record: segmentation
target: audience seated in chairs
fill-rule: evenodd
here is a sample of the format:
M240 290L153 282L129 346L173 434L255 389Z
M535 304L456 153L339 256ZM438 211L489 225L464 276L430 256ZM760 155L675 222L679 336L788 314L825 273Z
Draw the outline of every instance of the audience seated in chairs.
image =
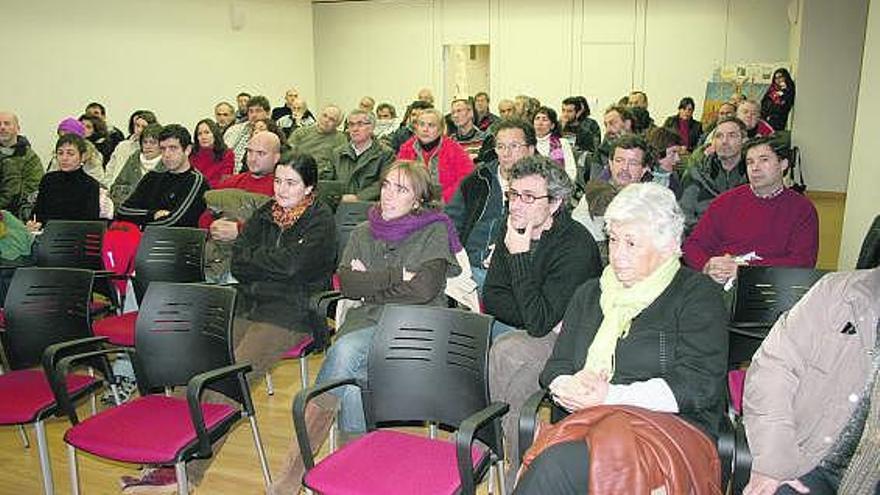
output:
M204 175L210 186L214 188L233 173L234 159L234 154L226 145L222 137L222 132L217 124L212 119L204 119L198 122L193 132L193 151L190 157L190 161L193 167Z
M797 494L876 494L880 488L880 406L880 298L880 269L871 269L825 275L791 310L779 319L755 355L747 373L744 400L744 421L752 459L751 476L744 493L748 495Z
M753 140L746 144L746 165L749 183L730 190L713 201L683 246L684 260L692 269L701 270L718 283L725 284L735 278L737 266L741 264L811 268L815 266L818 250L818 215L810 200L783 185L783 175L788 165L789 150L785 144L768 137Z
M609 235L610 263L599 278L584 283L573 296L564 317L561 333L540 376L540 384L548 389L557 407L553 415L575 414L541 433L535 447L543 447L543 452L530 451L525 458L529 464L514 493L601 493L610 486L642 486L646 493L664 484L668 493L714 493L708 489L720 490L720 466L712 437L717 436L724 416L727 351L727 313L720 288L704 275L679 265L683 217L671 191L656 184L635 184L624 188L609 205L606 216ZM636 452L617 442L595 442L588 447L591 437L655 442L652 425L675 436L654 444L665 451L673 441L683 456L632 459ZM668 465L662 473L651 469L658 464ZM695 472L696 479L679 475ZM633 467L616 472L615 466Z
M242 161L247 145L254 133L254 123L259 119L269 118L270 106L268 99L263 96L255 96L251 98L247 94L242 94L248 97L245 103L246 109L246 118L242 121L231 126L224 131L224 140L228 148L232 150L235 156L234 163L239 165ZM241 109L241 98L239 104Z
M0 110L0 176L3 180L0 184L0 209L7 210L16 216L21 218L28 203L30 196L37 191L44 171L40 157L35 153L27 139L20 135L20 128L18 118L15 114Z
M150 124L159 124L155 114L148 110L139 110L132 113L129 119L129 137L117 144L105 168L104 180L103 185L108 188L112 186L120 172L131 156L136 154L141 149L140 136L143 130Z
M445 307L447 302L444 292L447 276L455 275L461 270L454 255L462 249L451 221L435 207L436 196L426 169L420 163L397 161L389 169L383 179L379 203L370 210L367 221L352 232L339 263L338 270L343 296L363 300L363 306L348 310L346 320L338 330L339 339L329 348L315 384L343 378L366 378L366 360L372 339L385 303L422 304ZM357 435L366 431L359 390L347 385L311 403L305 414L311 445L320 445L326 436L336 409L341 405L339 416L340 428L344 434ZM285 491L295 492L301 481L303 466L297 446L293 446L279 483L283 483Z
M548 157L531 156L519 160L510 171L510 186L507 193L509 213L500 219L497 239L483 290L485 311L495 317L490 354L490 393L493 400L508 403L512 410L503 423L509 459L515 458L517 450L516 420L520 406L531 395L538 390L538 376L557 339L559 325L571 296L581 284L601 274L601 260L595 242L584 227L571 219L568 208L572 185L564 171ZM514 470L509 470L508 486L512 486Z
M166 167L162 163L162 155L159 145L159 136L162 131L162 126L156 123L150 123L138 135L139 151L135 151L125 162L121 169L117 171L116 177L109 188L109 196L117 209L125 202L135 189L140 181L150 171L164 171Z
M328 105L319 113L316 125L301 127L295 130L290 136L288 143L295 151L312 155L318 166L318 179L322 180L334 176L332 171L334 151L347 142L346 135L337 129L342 121L342 112L336 105Z

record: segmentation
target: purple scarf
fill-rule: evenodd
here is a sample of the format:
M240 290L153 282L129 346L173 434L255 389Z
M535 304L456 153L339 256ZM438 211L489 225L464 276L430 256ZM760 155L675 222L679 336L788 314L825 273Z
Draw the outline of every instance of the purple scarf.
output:
M550 144L549 157L560 165L564 165L564 152L561 145L560 141L560 137L555 135L551 135L549 140Z
M380 209L378 205L370 208L368 212L368 219L371 233L374 239L394 244L398 244L402 242L415 232L435 222L444 222L448 232L448 239L450 251L454 254L463 249L456 230L450 218L445 214L437 211L427 210L419 214L409 214L393 220L385 220L381 215Z

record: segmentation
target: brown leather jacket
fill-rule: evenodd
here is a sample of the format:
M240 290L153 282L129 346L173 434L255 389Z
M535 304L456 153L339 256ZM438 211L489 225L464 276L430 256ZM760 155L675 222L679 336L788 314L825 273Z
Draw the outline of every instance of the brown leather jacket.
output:
M558 443L580 440L586 441L590 450L589 493L599 495L646 495L663 486L667 495L687 495L720 494L720 463L714 442L696 427L675 415L652 411L632 406L597 406L582 410L543 430L526 455L523 464L526 468L546 448Z

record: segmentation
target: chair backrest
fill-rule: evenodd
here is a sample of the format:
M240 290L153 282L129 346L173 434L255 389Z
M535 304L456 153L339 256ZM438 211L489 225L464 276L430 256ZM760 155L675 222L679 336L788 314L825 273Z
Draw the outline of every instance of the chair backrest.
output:
M133 361L138 384L143 392L156 392L167 386L184 386L194 375L234 363L232 341L232 319L236 293L233 288L200 284L152 282L147 290L137 318L135 340L136 357ZM232 381L222 381L210 387L240 402L244 399Z
M142 236L135 259L135 276L132 281L136 298L140 303L150 282L160 281L165 282L203 282L205 278L203 260L207 231L197 228L148 226Z
M337 231L337 258L341 257L351 233L357 225L367 220L367 211L376 203L370 202L341 202L336 211L335 220Z
M92 336L89 307L94 275L90 270L63 268L20 268L15 271L5 302L6 331L4 337L4 346L7 351L9 364L12 369L23 369L40 364L45 348L53 344Z
M856 269L868 269L880 266L880 214L874 220L865 237L861 246L859 257L857 262Z
M428 421L454 428L467 417L489 405L488 384L488 348L492 317L461 310L424 306L386 305L370 349L367 385L362 391L367 423L371 429L379 423ZM478 436L489 445L495 445L494 430L488 427L489 432Z
M827 272L822 270L799 268L751 266L739 267L730 324L735 327L750 328L768 328L773 325L780 315L789 309Z
M104 221L78 221L52 220L47 222L42 233L36 241L36 264L41 267L54 267L77 268L92 270L103 270L103 264L101 254L102 241L106 227Z

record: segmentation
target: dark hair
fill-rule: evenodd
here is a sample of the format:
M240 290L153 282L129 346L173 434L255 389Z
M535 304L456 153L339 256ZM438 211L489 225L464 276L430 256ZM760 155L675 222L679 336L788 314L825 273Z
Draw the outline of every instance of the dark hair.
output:
M586 97L582 96L576 96L575 98L579 101L580 101L583 107L584 112L584 116L587 117L591 115L591 109L587 100Z
M105 137L108 135L106 123L101 119L95 116L88 114L83 114L78 117L79 122L88 121L92 124L93 134L97 137L93 140L96 140Z
M777 132L773 134L765 136L759 136L749 140L743 144L742 154L745 158L749 150L758 146L766 145L770 147L772 151L776 154L779 160L789 160L791 155L790 140L790 134Z
M488 93L484 91L479 91L481 92L477 92L474 96L474 100L475 100L481 96L484 96L486 99L488 104L489 101L490 103L490 99Z
M666 127L655 127L648 131L646 137L647 146L651 149L654 159L659 160L664 159L668 148L674 145L682 145L682 139L678 133Z
M177 124L170 124L163 127L158 138L160 142L170 139L177 139L181 147L184 149L192 145L192 137L188 130L181 125Z
M312 155L305 153L301 153L290 150L282 153L280 159L275 166L275 171L279 167L283 166L291 168L299 174L305 187L315 187L318 182L318 169L316 161Z
M420 100L415 100L408 106L403 117L402 121L405 126L408 122L411 114L413 110L423 110L430 109L434 108L433 104Z
M777 68L773 73L772 81L770 82L775 82L775 78L777 74L781 74L784 78L787 86L790 91L794 94L795 92L795 84L789 71L785 68Z
M501 130L510 129L519 129L523 132L525 139L527 145L535 146L537 142L536 134L532 123L526 121L517 117L509 117L511 118L500 119L495 125L494 134L496 137Z
M245 92L241 92L237 94L236 98L244 96L250 99L251 97L251 95L249 93Z
M90 108L98 108L103 116L106 116L106 108L101 103L93 101L88 104L85 108L86 113Z
M695 107L695 104L694 99L688 96L686 96L680 100L678 107L678 109L684 109L688 107L692 109L696 108Z
M139 137L139 144L143 149L143 143L146 138L152 138L157 140L158 143L159 137L162 131L162 126L157 123L149 123L144 129Z
M260 95L254 96L249 99L247 106L248 109L258 106L265 110L267 112L269 112L271 108L269 101L265 96Z
M57 141L55 147L56 153L62 145L72 145L79 151L80 155L84 155L86 153L87 147L85 139L78 135L73 133L68 133L60 136Z
M158 122L156 115L152 111L146 110L137 110L132 113L129 119L128 125L129 137L134 133L135 120L139 118L143 119L149 124Z
M640 107L633 107L629 109L632 116L632 122L631 129L633 133L642 134L650 128L653 122L649 112L646 108Z
M193 153L199 152L200 146L198 138L198 130L200 125L205 124L210 131L214 139L213 146L212 148L215 161L221 161L228 148L223 138L223 134L218 125L213 119L206 118L199 121L196 125L192 133L193 145Z
M576 113L580 113L583 109L583 103L579 97L575 96L571 96L562 100L562 106L569 105L574 106Z
M643 151L643 166L649 169L654 162L653 154L646 141L642 136L635 134L625 134L612 142L612 146L611 159L613 160L614 153L618 148L626 150L639 149Z
M280 143L282 143L282 147L287 141L287 137L278 125L276 121L272 119L267 117L268 118L259 119L255 122L262 122L266 125L267 131L272 133L278 136Z
M633 120L633 115L630 108L620 105L613 105L606 109L603 115L606 115L612 111L616 112L620 115L621 119L625 121L629 120L631 123Z
M389 103L380 103L376 108L376 113L377 115L379 111L384 110L389 110L393 118L397 116L395 107Z
M550 132L550 134L557 137L561 136L561 131L557 115L555 110L549 107L542 106L537 109L533 118L540 114L546 115L553 125L553 127Z

